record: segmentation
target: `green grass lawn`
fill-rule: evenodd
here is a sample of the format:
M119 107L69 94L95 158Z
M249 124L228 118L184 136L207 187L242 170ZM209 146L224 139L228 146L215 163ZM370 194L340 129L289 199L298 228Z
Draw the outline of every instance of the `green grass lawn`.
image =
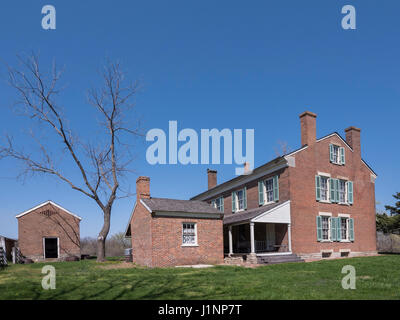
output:
M37 263L29 265L12 265L0 271L0 299L169 299L400 299L400 255L386 255L388 256L369 257L329 260L307 263L294 263L248 268L228 266L221 266L205 269L181 268L152 269L148 268L118 268L119 261L111 261L100 264L92 261L50 263L57 269L56 290L43 290L41 286L42 275L41 270L45 264ZM353 265L356 269L356 290L343 290L340 282L344 276L341 272L343 265Z

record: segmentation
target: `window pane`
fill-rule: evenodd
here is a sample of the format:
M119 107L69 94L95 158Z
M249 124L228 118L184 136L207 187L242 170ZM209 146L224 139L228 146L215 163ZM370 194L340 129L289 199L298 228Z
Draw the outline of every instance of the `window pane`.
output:
M244 203L243 190L238 190L236 194L237 194L238 208L240 210L244 209Z
M329 240L329 217L327 216L322 216L322 236L323 240Z
M217 199L216 202L216 207L219 211L223 211L223 197L221 197Z
M195 225L194 223L183 223L182 226L183 226L182 243L185 244L196 244L196 240Z
M265 181L266 193L266 202L272 202L273 200L273 179L269 179Z
M341 236L342 240L347 240L347 220L346 218L342 218L341 221Z
M343 180L339 180L339 202L344 203L345 203L345 188L346 182Z
M321 186L320 191L321 189L321 200L328 200L328 178L326 177L321 177Z
M334 145L333 148L333 162L335 163L339 163L339 146Z

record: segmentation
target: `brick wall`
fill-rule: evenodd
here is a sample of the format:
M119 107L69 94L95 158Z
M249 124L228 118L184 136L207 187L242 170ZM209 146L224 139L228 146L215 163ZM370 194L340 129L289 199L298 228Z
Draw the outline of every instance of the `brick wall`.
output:
M132 217L131 224L132 253L133 262L145 266L152 267L152 219L151 215L147 209L138 200Z
M218 264L223 263L223 228L221 219L205 219L175 218L159 217L153 219L152 235L153 243L153 251L152 255L153 261L153 266L158 266L162 267L178 265L207 264ZM182 246L182 222L191 222L197 224L197 236L198 246L192 247L188 247Z
M338 253L340 249L349 249L353 252L376 252L375 199L375 186L371 179L371 172L361 161L359 155L352 152L338 136L334 135L310 146L306 149L295 154L295 167L289 167L292 230L292 251L299 254L319 253L323 250L333 250ZM315 176L319 172L329 173L333 179L343 177L354 182L354 205L346 205L317 202L315 192ZM339 213L348 214L354 219L354 232L355 238L354 242L331 242L325 243L317 241L316 217L321 212L332 213L332 217L337 217ZM329 147L331 143L345 148L346 162L344 166L332 164L329 159Z
M279 174L279 201L283 202L289 200L290 195L289 192L289 178L288 171L286 168L264 176L258 179L242 185L232 190L222 193L223 198L224 196L224 214L232 214L232 191L240 190L246 186L247 192L247 210L256 208L260 207L259 202L258 185L258 181L265 180ZM210 202L217 197L213 197L205 200L206 201ZM218 197L222 195L217 196Z
M133 262L142 265L152 267L162 267L180 265L205 264L216 264L223 263L223 244L222 223L222 219L200 219L169 217L153 217L147 209L138 201L131 222ZM197 234L198 246L194 247L182 247L182 222L192 222L197 224Z
M61 259L70 256L75 256L80 257L80 236L79 219L50 204L47 204L19 218L18 219L18 233L19 237L18 242L21 253L28 258L38 261L44 259L43 239L46 237L59 237L59 258ZM51 212L51 215L41 214L46 211Z

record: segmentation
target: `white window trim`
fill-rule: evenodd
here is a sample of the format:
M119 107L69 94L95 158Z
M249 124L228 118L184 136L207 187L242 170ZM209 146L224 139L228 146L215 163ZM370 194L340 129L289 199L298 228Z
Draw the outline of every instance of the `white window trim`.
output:
M266 182L270 180L272 181L272 191L273 195L272 198L274 198L274 190L273 181L273 177L266 179L262 181L263 185L263 195L264 201L263 205L265 205L275 203L275 201L274 200L270 201L267 202L267 197Z
M323 212L319 212L319 216L324 217L324 216L329 218L328 223L328 239L321 239L320 243L321 242L333 242L331 238L331 221L332 213ZM322 220L321 223L322 225Z
M193 222L182 222L182 226L181 241L182 242L181 247L197 247L199 246L198 243L197 226L197 223ZM184 244L183 241L183 229L184 231L183 225L186 224L194 224L195 242L194 244Z
M346 243L350 243L351 241L349 239L349 224L350 216L346 217L348 216L340 216L340 214L337 216L341 218L340 221L340 227L341 225L341 219L344 218L346 219L346 239L341 239L340 242Z
M348 186L347 188L347 183L349 180L342 179L338 177L337 179L339 180L339 184L340 186L340 181L344 181L344 197L345 202L338 202L339 205L350 205L348 204L347 193L348 193L347 190Z
M337 202L336 204L347 206L351 206L351 205L348 201L348 182L352 180L346 177L338 176L335 178L332 177L330 173L326 173L317 171L317 174L320 178L325 177L323 178L327 178L327 200L323 200L321 199L317 202L324 203L331 203L330 184L330 179L334 179L343 180L345 183L345 202ZM265 185L264 188L265 190ZM265 191L264 194L265 196Z
M224 198L225 197L222 196L218 197L212 200L213 206L213 207L221 212L224 212L220 210L219 209L217 204L217 200L222 199L222 207L224 207Z
M332 217L332 213L328 212L319 212L319 216L327 216Z
M351 218L350 214L339 213L338 216L339 217L347 218Z
M246 191L245 188L243 188L235 191L234 190L235 196L235 206L236 208L235 213L240 212L246 211L245 210L245 208L241 209L239 209L239 201L237 193L240 191L244 192L243 193L243 200L245 196L248 196L246 195L245 194Z
M340 155L340 148L344 148L345 151L345 148L340 145L333 143L331 143L333 146L338 148L337 160L339 161L335 162L331 162L332 164L339 165L344 165L346 164L342 163Z
M322 174L318 174L322 179L322 177L327 178L327 199L325 200L320 199L320 201L318 202L325 203L330 203L330 184L329 179L330 181L331 175L329 174L324 173ZM321 191L321 195L322 197L322 193ZM322 191L322 188L321 189Z

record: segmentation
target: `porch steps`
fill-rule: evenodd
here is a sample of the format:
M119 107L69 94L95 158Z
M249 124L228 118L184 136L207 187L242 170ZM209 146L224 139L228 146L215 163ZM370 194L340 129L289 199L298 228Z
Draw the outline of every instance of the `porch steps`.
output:
M303 262L305 261L295 254L290 254L286 255L279 255L261 256L257 256L257 260L258 264L277 264L281 263L298 262Z

